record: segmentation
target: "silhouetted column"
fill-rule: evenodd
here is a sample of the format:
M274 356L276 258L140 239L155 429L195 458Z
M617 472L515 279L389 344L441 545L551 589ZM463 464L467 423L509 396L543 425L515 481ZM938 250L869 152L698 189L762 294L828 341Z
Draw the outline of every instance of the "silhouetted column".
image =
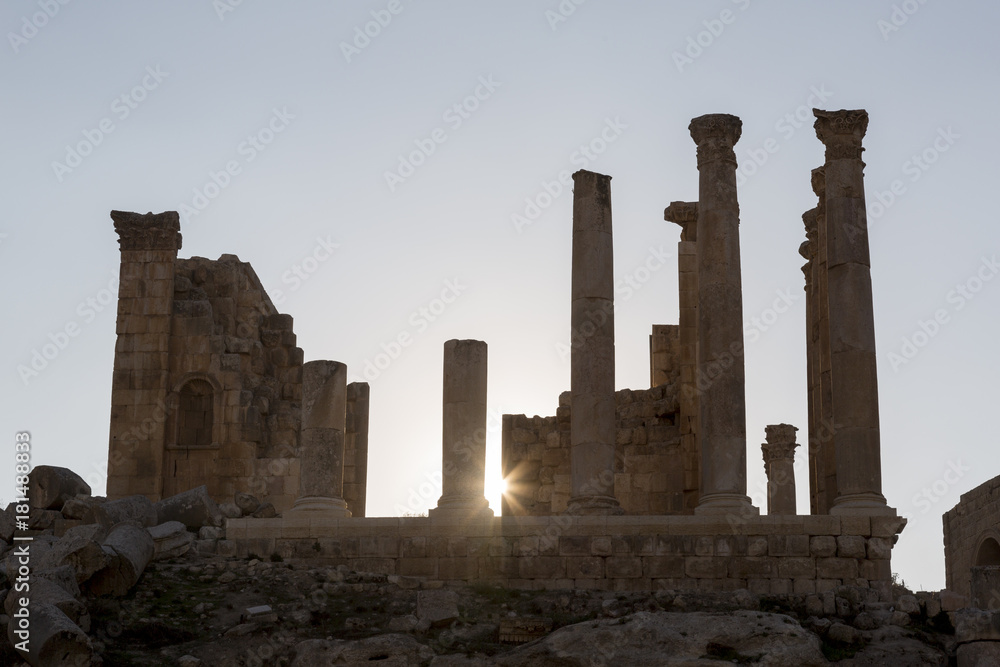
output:
M827 247L827 267L833 414L837 493L831 514L858 513L862 514L893 513L881 492L880 443L874 321L869 249L863 178L862 143L869 117L865 110L827 112L815 109L815 131L826 147L825 175Z
M697 147L699 191L697 235L698 281L698 338L699 438L701 445L701 497L695 512L701 514L753 514L757 512L746 493L746 434L742 296L739 233L739 209L736 186L737 162L733 148L741 134L742 121L734 115L712 114L693 119L689 128Z
M816 335L818 374L819 385L817 390L818 418L815 433L815 443L810 439L810 451L817 451L819 471L823 476L818 488L816 514L828 514L836 498L837 492L835 451L833 442L834 426L832 403L832 369L830 337L828 285L828 230L826 220L826 201L825 168L820 166L811 172L811 186L818 199L816 211L816 260L814 268L814 284L817 301L816 320L817 324Z
M319 360L305 363L302 368L302 425L300 433L300 473L299 496L291 511L321 511L334 517L351 517L343 496L347 385L347 365L333 361Z
M801 268L805 278L806 308L806 347L807 365L808 457L810 513L817 514L818 502L823 480L820 452L817 448L816 429L819 423L820 404L819 400L818 325L818 296L815 277L818 268L817 255L817 209L812 209L801 215L805 225L807 240L800 245L799 254L808 261Z
M573 173L574 185L572 260L571 370L571 495L567 509L569 514L621 514L622 510L614 494L614 474L616 427L615 406L614 288L610 186L611 177L583 170Z
M684 490L683 513L691 513L700 500L700 447L698 439L698 393L696 381L697 372L698 308L697 239L698 202L678 202L670 203L664 213L665 220L679 225L682 229L681 238L678 244L678 257L680 365L680 386L678 394L680 417L679 429L684 467Z
M475 340L449 340L444 345L443 416L442 456L443 460L442 494L437 507L429 512L429 516L493 516L485 495L486 428L487 421L487 343Z
M768 515L796 515L795 479L794 474L794 451L797 446L796 439L796 427L786 424L765 426L766 442L761 445L767 480L768 505L767 509Z

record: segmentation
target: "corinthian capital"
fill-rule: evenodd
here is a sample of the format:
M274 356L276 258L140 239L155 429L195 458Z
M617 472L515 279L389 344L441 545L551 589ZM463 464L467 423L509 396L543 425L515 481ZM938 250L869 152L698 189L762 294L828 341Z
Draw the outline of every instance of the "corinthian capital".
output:
M797 428L787 424L765 426L766 438L767 442L762 444L762 452L765 463L769 463L775 460L794 458L794 451L797 446L796 437Z
M114 222L115 231L119 234L120 250L180 250L182 241L178 212L170 211L158 214L148 213L144 215L131 212L111 211L110 215Z
M742 127L742 122L737 116L726 114L708 114L693 119L689 126L690 133L697 146L698 162L699 166L705 162L715 160L726 160L735 163L736 159L733 147L741 137Z
M868 113L864 110L841 110L832 112L816 109L812 110L816 119L814 126L817 136L826 146L826 157L827 161L834 159L860 159L863 150L862 143L868 124Z

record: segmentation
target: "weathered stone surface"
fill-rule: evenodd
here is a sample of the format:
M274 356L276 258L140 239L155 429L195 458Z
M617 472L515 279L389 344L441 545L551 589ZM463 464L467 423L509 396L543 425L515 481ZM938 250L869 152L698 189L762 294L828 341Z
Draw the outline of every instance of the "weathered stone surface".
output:
M1000 642L977 642L973 643L960 645L957 649L957 667L992 667L1000 664Z
M207 487L201 486L158 501L155 505L157 516L156 525L172 521L179 521L191 529L198 529L204 526L223 526L224 517L215 501L208 495Z
M849 664L853 667L883 667L889 665L893 667L946 667L949 663L947 654L943 651L918 641L913 632L897 626L888 625L877 629L866 635L861 649L855 654L852 660L832 664Z
M821 653L819 638L805 630L791 618L782 615L738 610L732 614L698 613L639 612L623 618L585 622L561 628L543 639L495 658L494 664L507 666L560 667L567 665L628 665L632 667L675 665L713 664L720 659L734 660L743 655L742 661L775 666L809 667L828 664Z
M447 590L428 590L418 592L416 615L419 621L427 621L434 627L446 626L458 617L458 596L456 592Z
M18 652L31 666L46 667L61 665L75 665L89 666L94 656L93 646L84 631L57 607L51 604L40 603L31 606L30 653ZM8 637L13 645L22 640L18 637L15 623L9 623L8 628Z
M411 636L402 634L386 634L355 641L308 639L295 646L295 657L290 667L325 667L336 664L351 665L363 665L374 661L387 667L406 667L410 665L419 665L431 660L435 654L431 648L420 643Z
M1000 611L992 611L968 608L957 611L955 617L955 639L960 643L978 641L1000 641Z
M234 502L244 516L249 515L256 511L261 504L258 498L248 493L239 492L234 495Z
M34 578L29 591L30 597L29 610L33 611L36 605L47 604L57 607L73 622L78 625L89 625L88 611L86 605L56 583L42 578ZM9 616L13 616L19 606L22 595L16 592L8 594L4 602L4 609Z
M0 512L0 538L6 542L11 542L16 525L16 520L14 515L5 510Z
M91 494L91 488L79 475L67 468L45 465L41 465L33 468L29 474L29 498L32 508L55 510L60 510L66 501L80 494Z
M219 508L225 518L239 518L243 516L242 510L233 502L219 503Z
M89 499L79 498L71 498L66 501L60 511L65 518L83 520L87 517L89 513L93 512L93 506L99 504L95 501Z
M87 589L94 595L125 595L135 584L152 558L155 550L154 541L148 530L134 523L119 523L109 533L102 544L109 557L107 565L93 575L87 583Z
M99 542L106 536L107 530L98 523L71 528L51 549L39 562L41 569L66 565L73 569L77 583L86 582L94 573L107 566L109 557Z
M155 526L159 523L157 507L144 495L133 495L93 506L94 516L97 520L110 527L123 521L136 521L145 527Z
M267 502L262 504L250 515L255 518L274 518L277 514L276 507L271 503Z
M195 539L195 535L187 530L186 526L178 521L171 521L147 529L154 542L154 552L152 560L156 561L169 559L178 557L186 553L191 547Z

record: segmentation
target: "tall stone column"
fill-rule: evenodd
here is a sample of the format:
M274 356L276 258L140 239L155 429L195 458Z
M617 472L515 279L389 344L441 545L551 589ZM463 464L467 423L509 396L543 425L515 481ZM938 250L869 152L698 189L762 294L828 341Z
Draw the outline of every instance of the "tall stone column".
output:
M448 340L444 346L443 425L442 456L443 460L442 495L436 508L429 511L429 517L488 517L494 515L485 496L486 428L487 424L487 343L475 340Z
M799 254L808 261L801 268L805 278L806 308L807 401L808 421L808 457L810 514L817 514L819 496L822 492L823 472L821 466L820 452L817 447L816 430L819 424L820 399L819 395L818 328L817 316L818 308L818 296L816 287L815 276L818 267L816 231L817 209L812 209L803 214L802 218L805 225L807 240L800 245Z
M112 210L111 215L119 240L121 258L116 330L117 334L112 382L107 495L112 499L138 494L157 500L162 497L166 423L176 417L176 410L166 403L169 390L169 343L173 310L175 263L182 242L178 213L142 214Z
M768 505L767 509L768 515L796 515L796 502L794 468L794 451L797 446L796 439L796 427L786 424L765 426L766 442L761 445L767 480Z
M826 190L825 167L818 167L811 172L811 186L818 199L816 211L816 259L814 263L813 278L816 295L816 361L818 365L817 423L814 442L810 439L810 451L816 451L819 471L822 476L818 488L816 514L828 514L836 498L837 490L835 451L833 443L834 423L832 404L832 368L830 338L828 285L828 230L826 220Z
M695 514L757 514L746 493L746 433L742 295L739 234L739 209L736 186L737 161L733 148L740 137L742 124L738 117L725 114L711 114L692 119L689 129L698 149L699 189L697 235L698 295L698 339L699 437L701 445L701 496Z
M351 517L343 496L347 390L347 365L335 361L319 360L305 363L302 368L302 423L300 433L300 474L299 495L291 511L320 511L332 517Z
M698 392L696 382L697 366L698 315L697 232L698 202L676 202L670 203L664 213L665 220L682 226L681 238L678 244L679 324L680 351L679 428L684 466L684 494L683 513L692 513L700 498L700 447L698 439Z
M567 509L569 514L621 514L622 510L614 494L616 423L615 406L614 289L610 176L582 170L573 174L574 185L572 260L571 368L571 495Z
M862 141L868 125L868 112L861 110L828 112L814 109L816 134L826 147L825 182L825 202L827 241L827 268L832 389L833 441L836 464L837 495L830 514L894 514L895 510L888 508L881 490L880 442L874 320L868 235L863 180Z

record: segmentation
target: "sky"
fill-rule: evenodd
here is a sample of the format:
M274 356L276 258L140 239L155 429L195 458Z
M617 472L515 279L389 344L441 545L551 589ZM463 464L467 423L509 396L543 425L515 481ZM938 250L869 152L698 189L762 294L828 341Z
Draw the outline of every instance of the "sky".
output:
M345 361L352 379L371 382L368 516L420 513L439 497L443 342L456 337L485 340L489 346L489 491L498 512L500 414L552 415L569 383L571 197L567 174L582 168L611 175L615 243L617 388L649 387L648 335L653 324L677 323L677 226L663 221L663 208L673 200L696 201L698 173L688 122L705 113L733 113L744 121L738 154L747 382L748 488L756 506L766 506L760 445L766 424L790 423L807 432L802 213L816 205L809 174L825 160L810 109L867 109L866 182L878 353L884 495L909 521L893 553L893 567L910 587L935 590L945 586L941 517L967 491L1000 473L996 427L1000 229L991 215L1000 147L997 25L1000 5L968 1L762 2L755 0L688 2L581 0L285 2L218 0L164 2L9 0L0 6L0 102L5 214L0 220L0 269L7 315L2 335L0 435L31 432L32 463L69 466L104 492L119 252L109 210L181 212L184 257L234 254L251 263L281 311L292 315L305 358ZM808 511L804 447L797 454L799 512Z

